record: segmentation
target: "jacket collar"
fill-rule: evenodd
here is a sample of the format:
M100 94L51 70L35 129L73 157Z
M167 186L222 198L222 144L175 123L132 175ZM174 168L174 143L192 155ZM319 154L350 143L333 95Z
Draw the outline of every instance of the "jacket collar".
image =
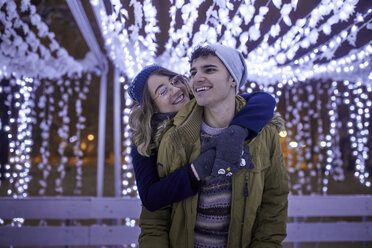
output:
M203 113L204 107L197 105L195 98L188 103L184 106L181 109L173 119L173 124L175 127L174 131L170 134L172 142L176 144L180 144L182 147L181 141L184 145L186 142L192 144L198 139L200 138L200 132ZM235 101L235 114L241 110L245 106L246 102L245 99L240 96L236 96Z

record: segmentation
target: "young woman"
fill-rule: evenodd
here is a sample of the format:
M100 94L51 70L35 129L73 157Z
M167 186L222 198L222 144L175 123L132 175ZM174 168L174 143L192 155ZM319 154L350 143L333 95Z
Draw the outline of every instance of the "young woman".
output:
M159 178L157 170L157 155L157 148L163 132L167 125L181 108L193 97L189 88L187 78L170 71L158 65L150 65L139 72L129 87L129 94L135 102L129 120L133 135L132 160L139 193L142 203L148 210L153 211L165 206L185 199L197 193L200 181L211 174L214 163L216 149L203 150L197 159L190 164L183 166L165 178ZM242 146L245 139L250 139L256 136L259 132L272 118L275 106L275 99L267 93L258 92L241 96L246 100L246 106L236 115L229 127L223 132L229 132L229 135L221 135L229 145ZM237 154L230 160L239 162L242 154Z

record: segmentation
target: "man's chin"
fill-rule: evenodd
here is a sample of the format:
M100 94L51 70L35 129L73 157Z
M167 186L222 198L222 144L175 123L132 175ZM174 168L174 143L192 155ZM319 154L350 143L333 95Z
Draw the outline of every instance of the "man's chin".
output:
M196 101L199 106L206 106L208 103L207 99L206 99L203 97L195 97Z
M210 106L210 102L208 101L197 101L197 103L199 106L206 107Z

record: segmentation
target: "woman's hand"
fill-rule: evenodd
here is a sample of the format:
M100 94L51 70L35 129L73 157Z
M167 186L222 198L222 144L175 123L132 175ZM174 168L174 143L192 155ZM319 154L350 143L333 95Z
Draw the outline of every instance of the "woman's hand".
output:
M191 166L196 178L200 181L204 179L211 174L215 159L216 155L216 150L213 148L207 150L203 149L198 158L197 158L192 162Z
M231 176L233 172L243 168L247 168L250 164L250 157L249 153L244 156L249 156L249 158L241 158L244 153L244 142L249 133L247 129L237 125L233 125L225 129L222 133L215 137L213 137L203 145L202 150L215 149L216 153L216 157L211 175L213 176L222 175ZM248 159L249 161L245 161Z

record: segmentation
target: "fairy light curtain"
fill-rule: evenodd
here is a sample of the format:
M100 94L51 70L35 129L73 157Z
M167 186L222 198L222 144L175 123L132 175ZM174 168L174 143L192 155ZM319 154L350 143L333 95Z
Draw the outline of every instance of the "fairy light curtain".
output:
M41 133L41 137L37 140L41 143L34 146L39 148L40 158L35 166L42 171L42 176L39 182L39 187L38 191L40 195L45 195L47 192L59 195L65 192L62 185L66 173L65 168L69 162L75 165L76 169L75 183L73 192L74 196L82 194L82 176L83 156L82 143L83 139L81 134L86 125L86 118L82 115L83 109L83 103L87 98L91 78L91 74L85 74L79 78L62 78L55 81L43 80L37 90L38 94L41 96L35 107L37 113L36 122L40 124L34 127L36 133ZM53 169L56 170L56 177L54 182L48 182L48 178ZM52 128L53 123L58 128ZM52 164L57 166L52 169Z
M328 81L309 80L305 82L299 82L293 85L274 84L268 86L251 83L246 84L249 89L268 91L276 95L278 103L277 108L286 121L286 133L280 133L281 139L284 143L283 150L290 175L291 193L299 194L328 193L330 180L338 181L345 179L345 170L352 170L355 176L363 185L370 187L370 175L372 166L370 158L371 147L370 142L370 115L372 108L372 87L357 83L352 83L346 80L341 81L326 80ZM273 92L281 92L279 97Z
M72 146L77 169L75 194L81 194L82 176L82 152L80 148L81 132L84 128L85 119L82 115L82 103L89 91L88 87L91 79L89 66L72 58L65 49L61 47L55 39L55 35L42 20L35 7L29 0L16 1L10 0L0 0L0 93L4 98L4 104L7 108L5 122L0 123L1 131L7 134L9 142L9 161L1 171L2 177L9 183L7 187L7 195L15 197L28 197L28 186L30 181L31 153L33 149L39 148L40 156L40 161L35 164L42 173L42 177L39 181L39 195L46 195L47 179L51 171L50 150L52 140L59 143L58 151L60 158L57 169L58 175L53 185L56 194L62 194L62 184L65 173L64 166L68 160L65 154L67 147ZM56 121L61 121L62 125L57 129L57 134L53 134L51 126ZM41 143L36 146L32 133L38 133L41 137L37 138ZM72 115L79 121L75 123L69 123ZM57 112L60 120L53 119L53 112ZM73 110L68 109L71 104L70 98L74 99ZM60 90L59 99L54 93ZM22 219L14 221L22 224Z
M369 34L372 27L370 9L356 10L363 1L351 0L319 0L308 12L297 15L303 2L274 0L262 1L169 1L166 9L169 23L166 30L161 28L159 12L162 6L155 6L151 0L125 2L113 1L105 7L103 0L92 0L91 5L101 28L108 56L123 73L119 81L123 83L124 93L123 125L124 123L122 179L123 195L136 193L131 165L128 116L132 103L126 91L131 78L145 65L155 62L181 73L188 73L188 58L195 45L216 41L240 49L245 56L249 69L249 84L242 90L250 92L255 88L272 93L276 98L279 106L285 104L285 111L281 111L287 122L287 136L283 139L289 150L286 159L290 171L298 176L292 187L300 193L310 186L301 168L307 167L311 175L323 174L318 192L327 192L328 176L343 180L343 169L340 151L343 142L337 135L339 130L346 127L355 167L355 175L366 187L371 185L369 174L370 162L370 148L369 143L371 100L371 59L372 45L370 40L356 47L362 35ZM27 196L31 153L33 141L31 136L33 125L37 124L41 131L42 141L40 148L41 160L37 167L43 171L39 193L45 194L47 186L46 180L50 172L50 152L48 144L51 134L52 112L57 111L63 125L56 131L60 140L58 152L61 158L58 167L59 176L55 182L55 191L60 194L63 190L61 186L64 176L64 166L67 162L66 147L73 146L73 152L78 168L76 179L75 194L81 193L81 163L82 153L79 147L85 120L82 114L82 102L89 90L90 75L82 76L88 69L84 64L74 60L58 43L31 3L26 0L18 2L0 0L1 41L0 48L0 93L8 96L4 103L10 108L7 112L9 123L1 123L0 128L10 135L10 162L6 167L11 173L4 174L13 184L7 193L16 197ZM340 120L340 104L348 109L348 120ZM313 138L312 119L315 115L317 124L317 137ZM346 46L356 46L341 56L335 55ZM56 89L62 92L61 99L54 98L53 93ZM70 115L77 115L78 123L71 123ZM78 99L71 109L70 99ZM37 91L42 91L41 98L36 99ZM327 114L325 118L321 108L325 107ZM322 83L310 84L314 79Z
M266 1L266 5L260 6L264 1L211 1L206 13L199 13L198 9L204 1L170 1L169 13L170 25L169 30L161 30L157 14L159 6L155 7L150 0L142 1L131 0L128 6L123 6L121 1L111 1L112 7L111 14L107 14L103 1L91 0L91 4L97 14L109 56L122 71L130 78L145 65L155 61L161 63L169 65L170 69L180 72L186 73L189 66L187 59L195 45L205 42L218 42L240 49L247 58L247 63L249 67L249 80L265 84L289 81L302 81L313 78L328 78L329 74L323 75L325 70L330 71L331 75L340 73L351 81L368 81L368 76L372 77L370 71L360 68L359 64L368 60L370 49L370 42L364 48L356 49L362 51L367 49L367 54L359 55L363 58L350 55L350 60L333 60L334 53L347 43L355 46L358 33L363 29L371 29L371 9L361 13L354 10L357 6L359 0L323 0L309 10L308 14L301 18L292 20L291 15L296 16L298 1L294 0L284 3L280 0ZM267 32L263 33L261 24L267 19L271 20L273 16L278 16L277 11L281 14L271 25ZM341 31L337 33L332 32L332 27L351 20L351 24L345 25ZM168 32L168 41L157 41L158 34ZM247 45L259 40L261 42L252 49ZM362 69L361 75L356 78L356 70ZM320 36L324 37L325 42L319 43ZM164 48L157 45L164 44ZM359 65L350 68L354 64Z
M158 63L179 73L187 73L189 68L188 57L195 46L208 42L218 42L239 49L245 56L249 71L247 87L242 90L250 93L254 89L264 90L273 94L278 102L278 109L287 120L287 134L283 134L283 139L289 171L294 174L296 179L292 182L292 191L299 194L309 192L327 193L329 176L341 181L344 177L341 143L338 134L341 128L347 128L350 147L355 163L355 176L366 186L371 187L369 172L372 166L369 161L371 148L368 144L370 128L372 69L371 63L372 45L371 39L360 43L361 38L371 36L372 24L372 10L365 6L361 9L357 7L367 2L355 0L324 0L313 2L310 9L307 1L290 0L244 1L227 1L169 0L164 6L150 0L113 1L91 0L90 2L104 38L107 54L113 62L123 73L120 80L123 84L125 104L123 112L124 133L123 196L136 191L136 185L128 183L133 175L127 171L131 166L128 115L132 102L126 92L130 81L138 71L148 64ZM339 114L341 102L348 110L348 120L340 120ZM320 187L312 190L309 182L314 179ZM345 46L349 48L347 53L341 53Z

